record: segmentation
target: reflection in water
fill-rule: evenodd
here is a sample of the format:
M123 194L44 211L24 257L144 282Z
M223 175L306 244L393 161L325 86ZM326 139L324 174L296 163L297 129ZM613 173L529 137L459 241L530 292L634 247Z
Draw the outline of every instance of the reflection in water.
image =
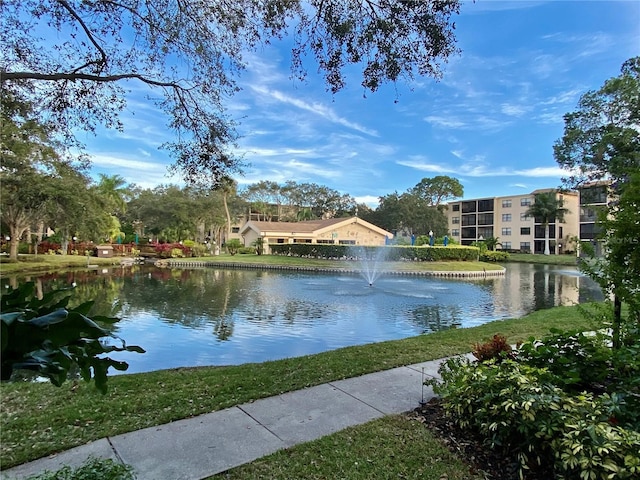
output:
M147 266L117 267L105 273L96 271L45 275L37 279L42 292L74 285L72 305L95 299L92 313L120 317L121 321L111 328L129 343L143 346L148 352L142 356L125 352L113 357L130 363L129 373L184 366L237 364L310 354L346 346L401 338L456 327L470 327L500 318L519 317L534 310L603 298L594 283L571 268L540 265L509 264L506 277L464 281L417 277L383 276L371 287L358 276L265 271L202 269L158 269ZM3 288L16 279L2 278Z

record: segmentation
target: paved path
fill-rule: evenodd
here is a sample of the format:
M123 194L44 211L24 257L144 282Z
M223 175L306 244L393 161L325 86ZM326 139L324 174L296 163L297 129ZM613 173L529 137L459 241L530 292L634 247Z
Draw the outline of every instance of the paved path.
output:
M55 471L63 465L79 466L91 455L117 460L133 466L138 480L199 480L249 462L279 450L324 436L351 426L364 423L383 416L409 411L417 407L422 400L427 401L434 396L431 388L423 385L423 378L436 376L441 359L332 382L264 399L203 415L158 426L98 440L59 454L15 467L0 473L2 479L18 479L47 470Z

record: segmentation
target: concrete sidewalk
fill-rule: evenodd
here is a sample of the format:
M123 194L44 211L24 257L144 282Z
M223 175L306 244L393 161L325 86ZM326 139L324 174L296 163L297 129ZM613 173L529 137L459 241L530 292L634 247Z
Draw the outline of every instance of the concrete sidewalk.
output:
M133 466L138 480L198 480L249 462L281 449L316 439L351 426L364 423L385 415L402 413L416 408L422 400L427 401L434 396L431 388L423 385L423 378L438 376L438 367L443 360L436 360L332 382L268 398L199 416L99 440L64 452L0 472L1 479L19 479L48 470L54 471L64 465L79 466L91 455L116 460Z

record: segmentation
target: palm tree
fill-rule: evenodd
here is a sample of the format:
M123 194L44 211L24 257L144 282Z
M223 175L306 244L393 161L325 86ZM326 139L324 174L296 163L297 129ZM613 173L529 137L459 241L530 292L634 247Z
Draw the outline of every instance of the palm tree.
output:
M107 208L109 209L111 214L124 213L126 209L127 201L131 195L131 191L127 186L126 180L119 175L111 175L99 174L99 180L97 186L97 191L107 204Z
M494 236L487 238L485 241L486 245L489 250L494 251L498 245L502 246L501 242L499 242L499 237L492 237Z
M544 255L550 255L549 242L549 223L555 219L558 223L564 222L564 215L570 212L568 209L563 207L563 200L556 196L557 191L552 191L536 194L534 202L524 214L539 219L545 230L545 240Z
M305 207L298 211L298 212L296 216L297 221L305 221L312 220L313 218L313 213L311 209L312 208Z

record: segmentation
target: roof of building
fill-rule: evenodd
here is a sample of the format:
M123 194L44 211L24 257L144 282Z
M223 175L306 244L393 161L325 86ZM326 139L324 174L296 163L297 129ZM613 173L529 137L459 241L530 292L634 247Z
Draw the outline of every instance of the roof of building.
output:
M346 218L336 218L295 222L248 221L241 229L241 233L245 233L248 229L252 229L262 235L278 233L291 235L298 234L311 234L316 235L328 230L352 224L359 224L389 238L393 238L393 234L375 225L365 221L357 217L350 217Z

